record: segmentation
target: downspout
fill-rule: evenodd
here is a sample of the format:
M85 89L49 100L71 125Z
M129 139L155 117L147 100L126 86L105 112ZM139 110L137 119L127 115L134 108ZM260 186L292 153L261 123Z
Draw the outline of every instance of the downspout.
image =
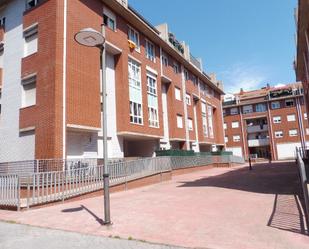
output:
M63 80L63 85L62 83L63 88L62 90L63 94L63 98L62 100L63 104L62 108L63 116L63 122L62 127L63 125L62 135L62 139L63 147L62 149L63 159L66 159L66 69L67 49L67 0L64 0L63 15L64 15L63 20L63 76L62 74Z
M270 111L270 105L268 101L267 104L267 109L268 117L269 123L268 121L269 130L271 145L273 153L273 156L274 160L277 160L277 154L274 143L273 131L272 126L272 121Z

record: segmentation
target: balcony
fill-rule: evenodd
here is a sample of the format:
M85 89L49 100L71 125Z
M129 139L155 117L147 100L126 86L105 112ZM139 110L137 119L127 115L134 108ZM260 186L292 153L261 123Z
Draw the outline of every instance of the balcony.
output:
M190 62L196 67L200 70L202 70L202 64L200 60L201 59L195 58L190 52Z
M252 133L263 132L268 131L268 125L255 125L251 126L248 126L247 129L247 133Z
M264 138L260 139L254 139L248 140L248 146L251 147L256 147L265 146L269 145L269 139L267 138Z

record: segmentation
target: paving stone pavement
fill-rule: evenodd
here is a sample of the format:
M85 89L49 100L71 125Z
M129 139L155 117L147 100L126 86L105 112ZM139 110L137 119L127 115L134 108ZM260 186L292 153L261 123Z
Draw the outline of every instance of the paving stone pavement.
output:
M21 249L19 248L27 249L63 249L61 248L70 249L82 249L91 247L91 249L162 249L181 249L183 248L154 244L131 240L94 236L76 233L50 229L40 228L27 225L4 223L6 222L0 222L0 249Z

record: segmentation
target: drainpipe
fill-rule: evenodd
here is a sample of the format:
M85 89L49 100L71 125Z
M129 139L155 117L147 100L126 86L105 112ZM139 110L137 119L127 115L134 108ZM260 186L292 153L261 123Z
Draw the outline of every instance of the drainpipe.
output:
M272 121L270 111L270 105L268 101L267 103L267 111L268 117L269 123L268 121L269 132L271 144L272 152L274 160L277 160L277 153L275 147L273 133L272 125Z
M62 151L63 156L62 156L65 161L66 157L66 141L67 143L66 134L66 71L67 43L67 0L64 0L63 15L64 15L63 20L63 73L62 78L63 76L62 89L63 94L62 105L62 120L63 118L62 126L63 130L62 131L62 142L63 146Z

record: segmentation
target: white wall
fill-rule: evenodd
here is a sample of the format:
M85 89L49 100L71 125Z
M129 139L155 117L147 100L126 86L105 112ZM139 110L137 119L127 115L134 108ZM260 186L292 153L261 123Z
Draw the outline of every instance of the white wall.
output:
M233 152L233 155L241 157L243 157L242 148L240 147L226 147L226 151L230 151Z
M114 56L108 53L106 55L106 79L107 101L107 125L108 147L108 158L121 158L124 156L123 149L123 138L118 136L117 135L117 124L116 117L117 119L116 104L116 88L115 83L115 67ZM102 132L99 132L98 135L99 136L98 141L98 157L103 159L103 143L102 136L103 136Z
M98 145L97 144L97 135L94 131L93 133L89 132L83 132L67 131L67 157L70 158L97 158Z
M25 5L25 0L14 0L9 2L7 6L0 10L0 16L6 16L6 29L3 60L4 65L3 70L2 103L2 109L0 127L0 162L8 161L25 160L34 159L35 154L35 136L33 131L20 134L19 131L19 109L21 106L22 93L21 78L21 60L23 56L23 31L22 18Z
M285 143L277 144L277 148L278 158L279 160L288 159L295 159L295 155L296 147L301 147L301 143L300 142L298 143Z
M167 150L171 148L170 142L169 139L169 130L168 117L167 98L167 86L163 84L162 87L162 102L163 120L164 138L160 140L160 148L163 149ZM161 123L160 126L162 125Z

